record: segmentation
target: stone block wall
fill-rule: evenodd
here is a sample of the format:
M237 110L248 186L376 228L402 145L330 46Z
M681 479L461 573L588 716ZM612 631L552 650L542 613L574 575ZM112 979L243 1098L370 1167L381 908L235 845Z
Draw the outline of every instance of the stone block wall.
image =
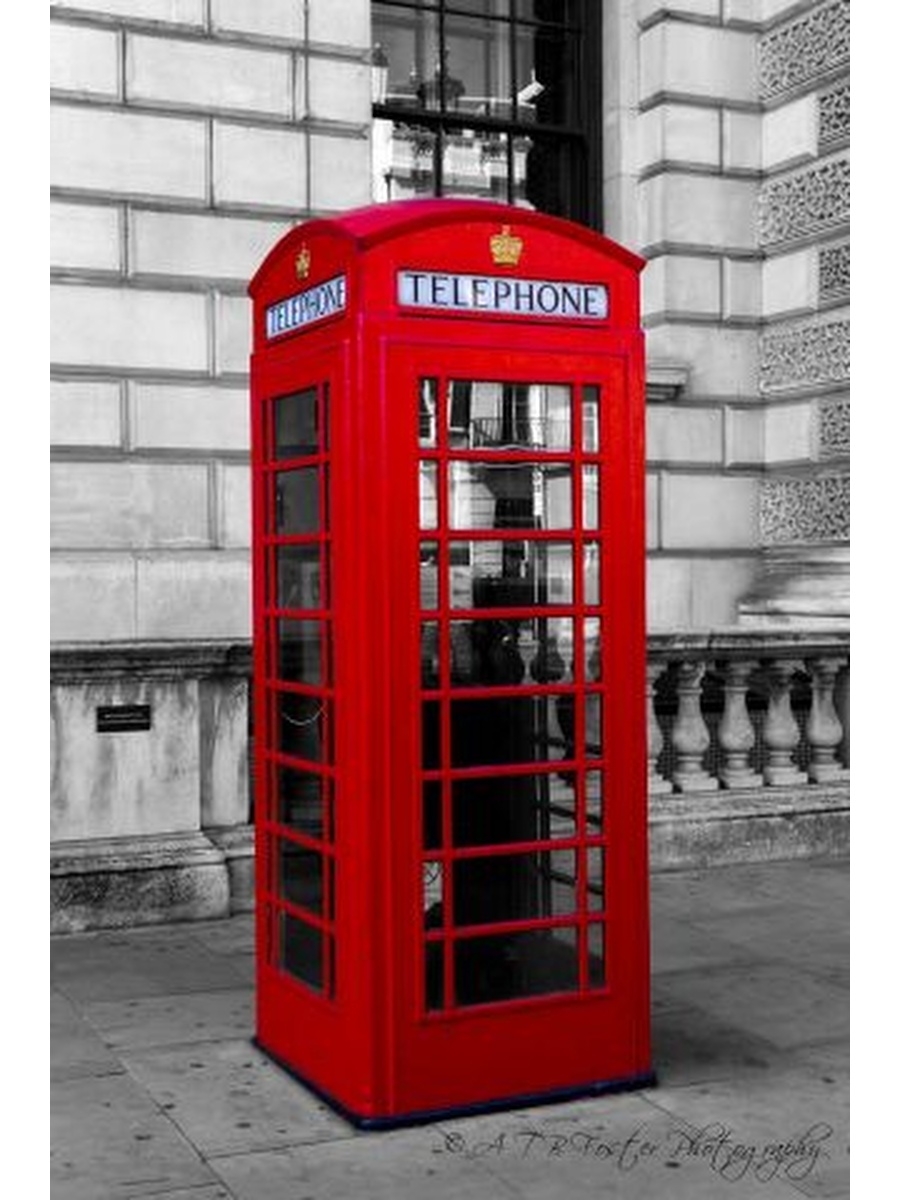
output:
M51 512L51 634L55 642L249 637L248 376L250 313L245 284L273 243L299 219L369 201L369 8L367 0L330 4L283 0L78 0L51 6Z
M635 7L624 0L609 7L607 59L618 127L607 145L608 232L635 245L649 261L642 282L650 377L648 393L649 616L651 629L732 625L751 610L774 549L792 546L792 571L819 570L818 543L839 556L847 546L848 361L849 167L848 0L644 0ZM783 555L775 572L783 583ZM622 66L630 52L637 67Z

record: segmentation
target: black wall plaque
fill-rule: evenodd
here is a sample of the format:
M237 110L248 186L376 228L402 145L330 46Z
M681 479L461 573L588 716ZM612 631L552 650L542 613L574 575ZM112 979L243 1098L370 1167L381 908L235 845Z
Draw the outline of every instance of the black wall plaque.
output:
M151 729L151 706L141 704L97 706L96 711L96 728L97 732L147 731Z

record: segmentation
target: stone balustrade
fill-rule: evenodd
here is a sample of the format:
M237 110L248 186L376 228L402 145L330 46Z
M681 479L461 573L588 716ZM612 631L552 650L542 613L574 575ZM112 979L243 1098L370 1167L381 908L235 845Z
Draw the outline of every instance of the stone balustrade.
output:
M849 780L849 632L732 630L717 634L654 634L649 637L647 673L648 779L650 797L740 789L795 788Z

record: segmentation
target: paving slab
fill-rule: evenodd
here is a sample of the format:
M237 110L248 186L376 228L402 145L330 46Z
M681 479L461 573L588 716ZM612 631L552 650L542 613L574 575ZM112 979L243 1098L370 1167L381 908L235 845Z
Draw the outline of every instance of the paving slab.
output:
M102 1039L70 1001L58 991L51 990L50 1018L50 1080L60 1080L96 1075L106 1075L124 1072L124 1068Z
M200 1152L206 1157L352 1136L354 1129L245 1039L197 1043L193 1046L122 1052L122 1060L129 1072Z
M87 1019L103 1038L106 1045L114 1050L133 1050L225 1039L249 1038L253 1035L255 1000L252 989L242 989L192 993L113 1001L96 1001L84 1004L83 1010Z
M669 1000L698 1007L717 1020L737 1026L754 1036L772 1042L783 1049L801 1045L812 1040L836 1040L849 1035L848 991L837 983L779 961L753 963L738 963L724 967L711 967L701 971L670 972L654 981L654 989Z
M652 1048L653 1064L661 1085L675 1086L717 1079L740 1080L746 1072L777 1072L784 1059L784 1050L766 1039L749 1033L746 1029L719 1019L703 1009L690 1005L664 1007L654 1013L652 1023Z
M150 1099L144 1089L126 1074L56 1081L51 1092L51 1183L54 1200L120 1200L125 1197L142 1197L178 1187L187 1188L217 1181L198 1153Z
M253 954L255 950L255 918L253 912L222 919L191 923L190 932L193 939L212 951L228 955L235 954Z
M247 981L231 961L207 949L180 926L167 926L112 935L71 935L53 939L51 959L51 983L71 1000L79 1002L134 998L194 991L206 991L244 986Z
M728 1162L723 1179L755 1177L759 1183L779 1180L806 1194L819 1194L815 1189L828 1188L823 1194L849 1194L849 1105L847 1089L839 1079L827 1084L816 1070L788 1067L774 1077L762 1074L742 1076L739 1087L730 1079L674 1088L658 1088L649 1099L676 1122L701 1135L700 1145L719 1146L719 1162Z
M753 961L761 957L751 942L741 943L730 937L728 919L723 919L710 928L695 924L678 914L657 916L651 924L651 970L654 977L673 970L698 969L732 963L737 960ZM771 915L766 911L760 919L772 921Z
M486 1165L494 1176L531 1200L644 1200L652 1195L672 1200L720 1200L725 1195L741 1200L765 1200L754 1184L724 1187L720 1163L711 1164L708 1157L690 1154L690 1143L683 1125L649 1102L649 1092L603 1098L572 1104L537 1109L514 1117L510 1114L444 1126L444 1152L457 1162L472 1159ZM764 1193L769 1200L797 1199L790 1189L777 1182Z
M214 1159L214 1168L238 1200L515 1200L520 1194L517 1189L493 1175L484 1164L443 1153L443 1137L431 1128L360 1134L351 1139Z

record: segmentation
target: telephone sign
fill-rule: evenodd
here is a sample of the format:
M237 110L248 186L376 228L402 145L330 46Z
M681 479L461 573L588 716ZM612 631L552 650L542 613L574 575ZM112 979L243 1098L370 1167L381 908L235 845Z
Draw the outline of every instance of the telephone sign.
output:
M640 259L602 236L557 218L483 201L421 200L381 205L300 225L277 244L253 278L252 424L258 1045L352 1120L366 1128L425 1121L442 1115L647 1085L654 1078L650 1058L645 724L643 347L638 308Z

